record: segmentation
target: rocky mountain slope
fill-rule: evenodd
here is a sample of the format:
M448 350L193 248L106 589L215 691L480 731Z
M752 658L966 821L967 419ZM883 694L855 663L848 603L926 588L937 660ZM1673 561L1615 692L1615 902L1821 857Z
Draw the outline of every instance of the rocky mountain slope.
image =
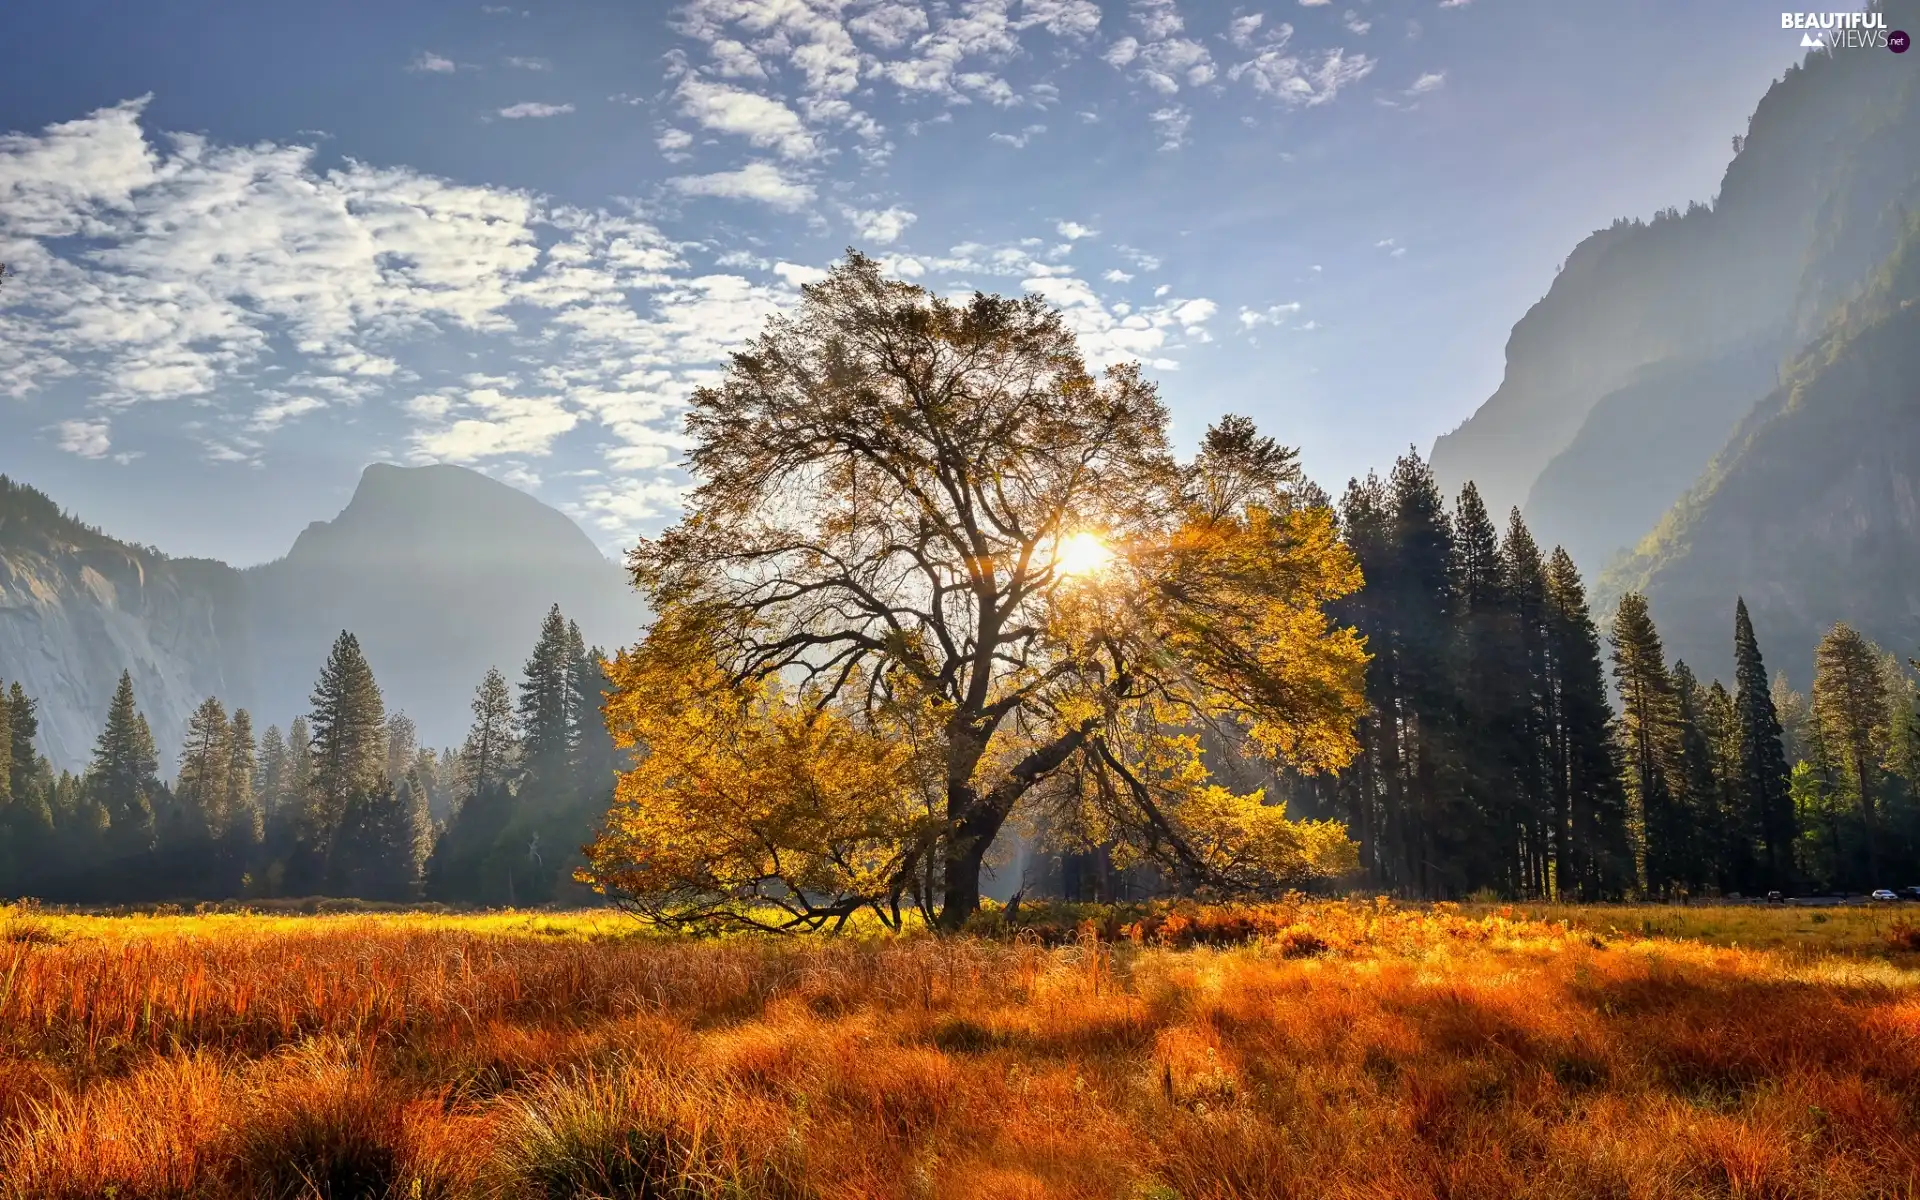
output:
M1810 676L1813 645L1830 624L1844 619L1902 657L1920 653L1920 332L1920 215L1915 215L1903 244L1862 297L1841 308L1826 331L1786 371L1784 381L1743 420L1703 478L1633 553L1607 574L1604 592L1645 591L1671 652L1713 675L1729 670L1733 597L1744 595L1770 660L1804 682Z
M623 575L570 519L519 491L459 466L405 468L377 463L366 470L351 501L335 520L309 525L284 559L243 571L213 561L173 559L152 548L129 546L63 515L47 496L10 484L0 488L0 679L18 679L42 702L42 748L59 767L77 767L85 761L121 669L132 670L137 694L170 767L189 713L208 694L251 710L260 728L301 714L332 639L344 628L359 636L391 709L413 716L425 744L456 743L465 731L473 688L490 665L516 676L549 605L558 602L591 642L611 647L634 640L646 616Z
M1645 534L1654 519L1690 487L1736 424L1778 381L1778 371L1892 252L1906 212L1920 203L1920 73L1906 56L1860 50L1813 54L1767 91L1737 147L1715 202L1599 230L1575 248L1547 294L1513 329L1502 386L1472 417L1433 446L1433 466L1450 494L1472 478L1494 512L1519 503L1544 544L1565 543L1590 573ZM1897 0L1885 6L1891 26L1920 27L1920 0Z

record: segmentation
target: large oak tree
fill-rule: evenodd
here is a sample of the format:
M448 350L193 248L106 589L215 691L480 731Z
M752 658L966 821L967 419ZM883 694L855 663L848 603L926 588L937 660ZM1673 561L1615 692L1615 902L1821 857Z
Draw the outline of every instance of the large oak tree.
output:
M733 903L777 901L805 928L864 906L897 915L903 893L951 929L979 908L983 859L1023 800L1065 796L1107 809L1111 829L1186 891L1236 892L1352 863L1350 845L1336 828L1284 821L1278 808L1210 785L1198 744L1203 730L1311 772L1349 761L1366 657L1359 636L1330 622L1323 607L1361 582L1325 505L1308 502L1294 454L1233 417L1210 430L1196 459L1181 463L1169 448L1167 409L1134 364L1091 372L1064 317L1038 297L949 300L884 276L875 260L852 254L732 360L722 382L696 392L687 422L694 489L682 521L631 554L632 574L658 616L646 640L614 663L608 716L618 738L654 752L623 780L588 874L610 892L682 893L702 916Z

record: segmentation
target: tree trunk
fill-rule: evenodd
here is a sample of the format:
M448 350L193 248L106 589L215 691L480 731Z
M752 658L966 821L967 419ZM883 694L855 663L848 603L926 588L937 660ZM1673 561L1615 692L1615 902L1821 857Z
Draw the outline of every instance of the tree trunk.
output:
M943 903L938 927L942 933L956 933L979 910L981 900L980 879L987 842L982 839L970 839L970 844L951 843L943 864Z

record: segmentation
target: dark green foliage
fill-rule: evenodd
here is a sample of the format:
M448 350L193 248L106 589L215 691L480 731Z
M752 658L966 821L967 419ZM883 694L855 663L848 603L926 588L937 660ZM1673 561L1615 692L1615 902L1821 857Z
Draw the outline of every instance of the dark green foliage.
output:
M377 683L354 635L343 630L336 641L312 697L313 772L296 826L297 853L289 871L289 887L338 877L352 865L331 863L334 846L351 810L365 812L375 794L386 788L387 738L384 706Z
M106 847L109 868L123 868L144 859L155 847L155 801L161 798L157 753L149 727L136 708L131 674L123 671L86 777L93 804L99 808L106 822Z
M1547 568L1547 629L1548 757L1551 803L1558 831L1556 871L1562 896L1586 900L1616 897L1627 891L1632 877L1625 794L1621 786L1598 632L1590 614L1580 575L1570 556L1556 547Z
M1793 808L1790 793L1790 771L1781 721L1773 700L1766 671L1744 598L1736 601L1735 638L1736 686L1734 699L1739 775L1735 792L1740 833L1746 844L1760 848L1753 874L1740 883L1749 892L1791 887L1792 879Z

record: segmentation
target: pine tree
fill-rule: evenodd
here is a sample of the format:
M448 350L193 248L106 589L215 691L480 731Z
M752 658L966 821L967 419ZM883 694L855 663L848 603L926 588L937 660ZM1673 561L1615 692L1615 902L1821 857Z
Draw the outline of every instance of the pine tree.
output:
M224 707L216 697L209 697L189 716L177 784L174 790L176 837L182 841L210 839L226 827L229 771L233 755L230 724Z
M1881 786L1880 765L1887 740L1888 701L1878 648L1848 625L1836 624L1822 639L1816 651L1812 711L1826 751L1846 793L1856 807L1863 849L1862 862L1845 876L1864 886L1881 886L1881 850L1877 812L1878 794Z
M108 711L106 723L97 741L86 781L91 798L103 816L111 870L122 873L116 884L135 882L123 873L146 870L141 862L155 847L154 803L159 793L158 759L149 727L136 706L130 673L123 671Z
M1669 825L1664 838L1668 875L1679 882L1688 894L1704 893L1719 886L1720 865L1723 860L1725 835L1720 818L1720 783L1715 771L1711 695L1683 661L1677 661L1672 669L1681 766L1671 784L1673 801L1667 813Z
M386 724L386 752L385 773L389 781L397 785L412 766L418 750L417 724L405 712L397 711L388 717Z
M1719 850L1710 866L1714 886L1723 894L1755 895L1761 889L1756 840L1748 824L1749 811L1744 797L1739 718L1734 698L1717 679L1706 689L1701 711L1701 726L1707 745L1714 785L1713 820L1720 839Z
M315 763L309 722L305 716L298 716L289 724L287 772L282 795L289 813L297 813L303 811L315 777Z
M1371 654L1366 676L1367 710L1355 725L1361 750L1353 766L1341 775L1338 785L1349 834L1358 845L1361 866L1375 886L1398 887L1397 866L1401 858L1390 841L1388 813L1399 809L1403 794L1398 766L1397 714L1401 706L1387 621L1388 607L1381 581L1387 577L1392 552L1390 507L1384 483L1372 472L1363 480L1350 480L1340 506L1341 536L1359 564L1368 585L1332 606L1334 619L1354 628L1366 638Z
M162 858L161 871L173 893L185 895L224 890L212 881L217 872L217 845L227 826L228 773L232 758L231 728L224 706L216 697L208 697L189 718L173 799L157 817Z
M536 645L526 664L517 705L518 731L526 780L521 789L523 797L533 797L539 805L553 807L562 801L571 754L572 728L570 713L572 696L571 675L572 662L566 621L556 603L544 619Z
M602 706L612 685L606 674L606 657L599 648L585 649L577 627L570 625L570 652L572 656L570 713L573 725L571 738L573 759L571 773L578 787L597 797L609 796L620 763L620 757L606 723Z
M1460 814L1473 819L1476 829L1454 831L1467 857L1460 865L1466 887L1490 886L1507 896L1523 895L1529 883L1519 875L1525 853L1521 834L1529 822L1515 777L1523 752L1516 739L1525 733L1522 695L1528 690L1516 674L1521 668L1517 621L1511 609L1506 564L1499 551L1498 536L1474 484L1469 481L1460 494L1454 518L1453 591L1460 630L1458 677L1458 726L1455 746L1462 789Z
M1457 756L1458 706L1453 674L1455 598L1453 588L1454 533L1430 466L1411 451L1397 460L1390 479L1392 548L1381 583L1393 669L1398 677L1397 753L1401 803L1389 806L1387 832L1397 880L1415 894L1430 896L1458 895L1467 881L1459 866L1459 840L1472 832L1473 817L1461 801Z
M284 803L289 769L288 750L285 738L277 725L270 725L261 737L258 758L259 764L257 789L264 818L270 822Z
M513 733L513 709L506 682L497 668L490 668L477 689L472 705L474 719L461 754L461 797L463 801L483 791L505 785L519 756Z
M1736 686L1734 700L1739 765L1738 794L1741 808L1740 827L1750 846L1756 842L1762 848L1759 875L1744 885L1750 891L1790 888L1793 876L1792 846L1795 840L1792 799L1790 795L1791 771L1785 748L1782 725L1744 598L1736 599L1735 632Z
M231 895L258 885L251 877L264 837L264 814L257 780L258 756L250 713L244 709L235 709L229 728L230 753L225 804L225 827L219 832L222 887Z
M0 681L0 814L11 804L13 793L12 753L13 749L11 705L3 686L4 681ZM0 864L4 864L4 848L0 846ZM0 836L4 836L4 828L0 828Z
M331 863L335 843L352 804L365 808L386 785L386 739L384 707L380 691L356 638L345 630L338 636L312 696L313 777L298 835L303 860L298 878L338 877L355 866L352 862Z
M1513 626L1513 662L1508 665L1515 688L1515 712L1506 738L1514 756L1512 767L1517 806L1525 823L1523 854L1526 895L1538 897L1558 896L1569 881L1556 877L1562 834L1551 781L1552 739L1551 729L1554 696L1550 614L1546 564L1517 506L1510 511L1508 529L1501 550L1507 584L1509 610Z
M1628 803L1629 830L1633 852L1635 890L1643 896L1667 889L1673 883L1667 846L1660 844L1672 827L1673 789L1682 770L1678 706L1673 683L1664 660L1664 650L1643 596L1630 592L1620 600L1610 637L1614 677L1621 704L1618 728L1623 782Z
M13 681L8 692L7 699L11 730L9 760L10 766L10 792L17 797L27 794L32 788L38 758L35 742L38 732L37 701L30 699L19 681Z

